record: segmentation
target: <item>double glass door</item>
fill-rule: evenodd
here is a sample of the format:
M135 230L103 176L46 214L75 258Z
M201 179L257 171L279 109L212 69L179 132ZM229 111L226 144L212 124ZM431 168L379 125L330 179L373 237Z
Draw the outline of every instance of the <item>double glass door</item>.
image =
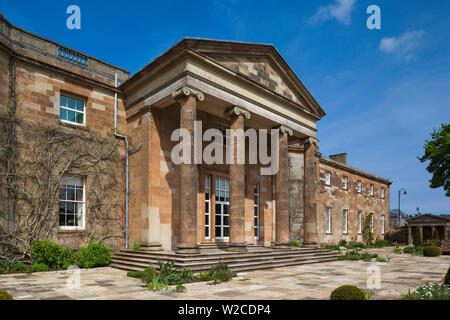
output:
M225 178L216 177L215 180L215 233L216 239L225 240L229 240L229 213L230 215L229 206L229 199L230 193L229 180Z

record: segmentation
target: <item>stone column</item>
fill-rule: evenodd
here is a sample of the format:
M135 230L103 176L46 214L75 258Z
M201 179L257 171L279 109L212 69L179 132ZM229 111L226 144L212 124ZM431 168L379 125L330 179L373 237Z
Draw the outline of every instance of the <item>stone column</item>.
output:
M422 242L424 242L423 233L423 227L421 224L419 227L421 239L422 239Z
M275 237L275 246L281 248L289 246L289 192L288 151L288 135L292 136L293 132L290 128L283 126L279 126L279 160L279 167L275 179L276 194L275 195L276 204Z
M445 226L444 229L444 241L448 241L448 226Z
M232 162L229 169L230 189L230 216L229 220L230 228L229 246L226 251L243 252L247 251L245 237L245 152L244 119L250 119L250 113L245 109L236 106L225 111L225 115L230 119L231 123L230 129L233 131L230 137L230 147L233 155Z
M197 167L194 163L194 123L196 119L196 100L203 101L205 96L200 92L188 87L184 87L172 93L172 97L180 104L180 128L186 129L190 134L191 140L187 142L191 152L189 161L180 164L179 177L179 241L177 253L184 254L196 254L200 253L197 242L197 210L198 174Z
M412 233L412 231L411 226L408 226L408 244L413 244Z
M304 144L304 220L304 238L303 245L308 247L309 246L313 247L317 246L317 193L316 172L315 164L316 160L315 155L318 145L318 141L313 138L307 138Z

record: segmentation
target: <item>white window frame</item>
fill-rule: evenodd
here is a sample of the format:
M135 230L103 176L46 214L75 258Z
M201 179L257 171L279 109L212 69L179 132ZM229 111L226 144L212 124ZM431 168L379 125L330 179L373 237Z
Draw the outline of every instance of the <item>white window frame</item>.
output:
M83 230L85 229L85 225L86 203L86 181L85 177L80 176L68 175L64 175L61 184L60 189L63 184L65 178L66 179L72 177L80 178L82 182L83 187L83 191L82 193L83 197L83 201L73 200L67 200L67 193L66 196L66 200L63 200L59 198L59 202L65 202L82 203L82 213L81 217L82 223L81 221L81 226L60 226L59 223L59 217L60 213L58 209L58 228L61 230ZM74 213L74 214L76 218L76 213ZM67 217L67 212L65 214ZM76 210L75 208L74 211Z
M374 215L375 215L372 211L371 220L371 232L374 233Z
M362 234L362 213L360 210L358 213L358 222L357 220L358 226L358 234Z
M225 228L229 229L228 230L228 235L230 230L230 224L229 226L230 220L230 182L228 178L220 177L215 177L215 202L216 206L221 205L223 211L224 206L228 206L228 214L224 214L222 210L220 217L220 224L215 224L215 229L220 228L221 232L221 236L218 236L217 231L215 234L215 238L219 240L229 240L229 236L223 236ZM218 201L217 193L221 194L219 193L224 191L224 196L225 200L221 201ZM217 181L221 180L225 181L224 182L224 189L218 187ZM225 224L224 222L226 215L228 218L228 224ZM218 214L215 210L215 220ZM219 184L220 187L220 181Z
M381 215L381 234L383 234L384 236L385 230L385 215L383 215L385 214Z
M207 234L205 229L205 239L209 240L211 236L211 203L212 191L211 193L212 187L212 179L211 175L206 175L205 178L205 224L204 229L208 228L208 232ZM208 220L209 222L207 225L206 220L206 216L208 216ZM206 194L209 194L209 199L206 198ZM208 209L207 211L206 209L207 207Z
M331 171L325 171L325 185L330 186L331 186Z
M385 188L381 188L381 198L384 199L385 199Z
M347 176L343 176L342 186L343 190L348 190L348 178Z
M255 183L254 188L254 237L257 241L259 238L260 226L260 204L259 206L260 200L260 185ZM255 214L256 211L256 216Z
M326 210L326 221L325 219L326 225L326 234L331 234L331 208L327 207Z
M374 196L374 185L372 184L371 183L369 188L370 190L370 196Z
M60 93L60 100L59 102L60 108L70 111L74 111L78 113L82 113L83 115L83 123L80 123L67 120L61 119L61 109L59 112L59 120L60 122L78 126L86 126L86 100L80 97L73 95L65 93ZM61 100L62 96L76 100L82 101L83 103L83 110L82 112L78 110L70 108L66 106L61 106Z
M362 182L363 181L359 180L357 182L357 193L362 193Z
M343 234L348 234L348 209L343 209Z

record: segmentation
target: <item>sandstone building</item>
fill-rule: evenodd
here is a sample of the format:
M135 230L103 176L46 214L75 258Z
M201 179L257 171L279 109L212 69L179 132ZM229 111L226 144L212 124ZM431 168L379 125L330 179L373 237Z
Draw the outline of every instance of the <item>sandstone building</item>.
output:
M361 240L362 227L367 214L373 213L372 229L376 237L382 237L389 229L389 181L347 165L347 154L325 157L320 153L316 123L326 114L275 48L269 45L197 39L183 39L134 75L127 71L14 26L2 17L0 23L0 110L3 115L5 149L0 188L4 195L5 202L0 204L2 233L12 240L20 228L25 235L31 228L27 223L27 212L39 218L44 207L49 227L34 238L46 237L64 244L76 246L92 239L104 240L114 247L132 246L137 243L185 253L197 253L201 243L219 243L239 252L252 244L284 246L294 239L307 246L353 239ZM208 129L279 129L279 169L276 175L261 175L262 164L175 164L171 159L171 152L178 142L171 141L172 132L181 127L193 133L195 120L202 121L203 132ZM32 163L30 154L36 144L42 146L41 128L53 126L45 132L52 141L52 132L93 143L88 149L81 143L75 153L72 144L53 149L63 160L53 157L44 143L41 150L54 165L51 170L37 160ZM118 149L119 161L104 147L109 143ZM34 171L47 178L45 187ZM109 180L107 187L100 178L108 174ZM36 128L33 135L25 131L29 126ZM49 190L44 197L38 190ZM72 151L71 156L65 155L64 150ZM29 183L21 183L27 176Z

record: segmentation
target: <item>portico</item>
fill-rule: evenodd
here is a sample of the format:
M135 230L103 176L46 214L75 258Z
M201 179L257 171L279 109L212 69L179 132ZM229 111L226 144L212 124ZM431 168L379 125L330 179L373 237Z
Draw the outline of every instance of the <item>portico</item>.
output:
M131 174L142 177L146 183L144 190L131 191L130 241L154 248L158 246L184 254L199 254L199 244L216 242L226 245L228 251L245 252L248 245L258 244L266 246L285 247L289 244L289 177L288 144L316 139L316 122L325 114L272 46L203 40L185 39L128 80L122 87L125 96L126 114L136 144L142 145L140 151L130 156ZM218 142L211 137L208 143L201 138L207 129L217 129L223 133L223 164L209 163L202 157L204 150ZM227 137L227 129L243 132L248 129L278 131L278 140L274 142L270 136L265 140L259 134L255 140L246 134L244 150L237 144L239 136ZM263 145L276 156L278 171L273 174L263 174L273 163L262 163L260 156L255 163L249 152L256 142L259 148ZM179 154L190 163L173 163L172 152L180 140L174 141L172 134L177 129L185 129L189 134L189 148ZM308 239L312 239L315 230L313 212L304 215L309 217ZM315 175L314 167L305 166L305 175ZM232 163L227 162L227 147L232 150ZM202 146L200 154L194 147ZM201 129L195 125L201 121ZM250 71L245 75L245 68Z

